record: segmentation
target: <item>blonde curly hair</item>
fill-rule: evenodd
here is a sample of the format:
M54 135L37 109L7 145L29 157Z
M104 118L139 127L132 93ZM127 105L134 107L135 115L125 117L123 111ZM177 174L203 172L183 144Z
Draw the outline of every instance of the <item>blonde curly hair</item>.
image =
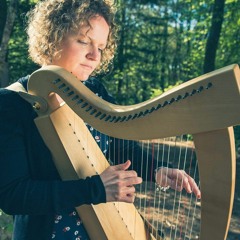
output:
M29 49L29 55L34 62L40 65L46 65L51 64L51 60L56 57L59 57L61 53L61 43L65 36L70 33L74 33L77 34L81 25L87 22L92 17L99 15L103 17L110 27L110 31L107 46L103 51L100 66L95 71L95 73L108 70L108 67L114 56L117 43L117 32L118 28L114 18L116 10L113 0L44 0L37 3L34 9L33 9L27 14L28 20L27 30Z

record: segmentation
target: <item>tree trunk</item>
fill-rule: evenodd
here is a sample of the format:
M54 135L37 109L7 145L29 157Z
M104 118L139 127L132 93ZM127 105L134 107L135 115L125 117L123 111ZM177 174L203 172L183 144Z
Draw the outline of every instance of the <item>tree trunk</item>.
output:
M1 43L3 34L4 28L6 22L7 12L7 4L6 0L0 0L0 7L1 5L0 12L0 45Z
M165 87L165 83L167 74L167 62L166 64L167 59L167 55L168 39L168 19L169 19L167 6L165 6L165 10L164 12L166 20L165 19L163 34L162 52L161 59L161 65L162 63L161 71L161 75L160 86L162 91L164 91Z
M5 25L3 31L0 48L0 87L6 87L9 83L9 76L8 69L7 56L8 44L11 34L13 28L14 22L16 15L18 0L10 0L8 6L7 15Z
M214 70L215 68L215 61L217 49L221 32L221 30L224 14L224 10L225 0L215 0L214 2L212 18L211 26L209 34L206 45L205 55L203 71L206 73Z
M123 1L121 2L120 11L120 20L122 24L121 25L122 27L120 33L120 38L118 50L118 64L120 72L123 73L124 69L124 51L125 33L126 15L126 10L125 1ZM124 79L124 75L118 79L117 92L117 97L120 97L121 95Z

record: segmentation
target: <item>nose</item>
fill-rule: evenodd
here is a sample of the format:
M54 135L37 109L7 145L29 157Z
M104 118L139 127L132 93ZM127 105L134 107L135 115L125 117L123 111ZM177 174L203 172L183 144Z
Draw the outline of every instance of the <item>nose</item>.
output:
M96 47L91 47L88 52L87 54L87 58L91 60L96 61L100 60L101 54L98 48Z

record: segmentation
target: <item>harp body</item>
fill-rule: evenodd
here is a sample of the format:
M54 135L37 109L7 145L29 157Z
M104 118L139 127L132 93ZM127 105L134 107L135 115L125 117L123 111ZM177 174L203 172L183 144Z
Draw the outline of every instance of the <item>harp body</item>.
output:
M232 65L187 82L165 93L158 97L142 103L130 106L120 106L108 103L99 98L68 72L58 66L47 66L33 73L29 81L29 93L33 96L29 97L36 107L39 116L36 120L36 124L45 142L51 150L55 163L63 180L77 179L100 173L109 165L85 126L84 121L101 132L116 138L139 140L162 138L185 134L192 134L195 142L199 167L202 197L201 210L201 231L200 240L217 239L226 239L231 216L234 195L235 179L235 151L234 138L232 126L240 124L240 97L239 93L240 87L240 73L237 65ZM140 239L161 238L148 231L145 223L132 204L120 203L108 203L104 204L83 206L77 208L91 239ZM55 92L63 98L66 104L54 111L49 106L48 97L51 92ZM75 113L82 118L72 117ZM84 139L80 133L84 132Z

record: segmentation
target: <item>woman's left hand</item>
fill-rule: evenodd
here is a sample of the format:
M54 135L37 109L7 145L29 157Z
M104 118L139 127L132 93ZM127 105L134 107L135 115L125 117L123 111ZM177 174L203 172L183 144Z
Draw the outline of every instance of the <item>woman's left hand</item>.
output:
M168 187L168 186L178 191L182 191L184 189L189 193L193 192L198 199L202 198L201 197L201 193L194 179L190 176L183 170L176 169L172 168L162 167L157 169L155 177L156 181L157 184L162 187Z

